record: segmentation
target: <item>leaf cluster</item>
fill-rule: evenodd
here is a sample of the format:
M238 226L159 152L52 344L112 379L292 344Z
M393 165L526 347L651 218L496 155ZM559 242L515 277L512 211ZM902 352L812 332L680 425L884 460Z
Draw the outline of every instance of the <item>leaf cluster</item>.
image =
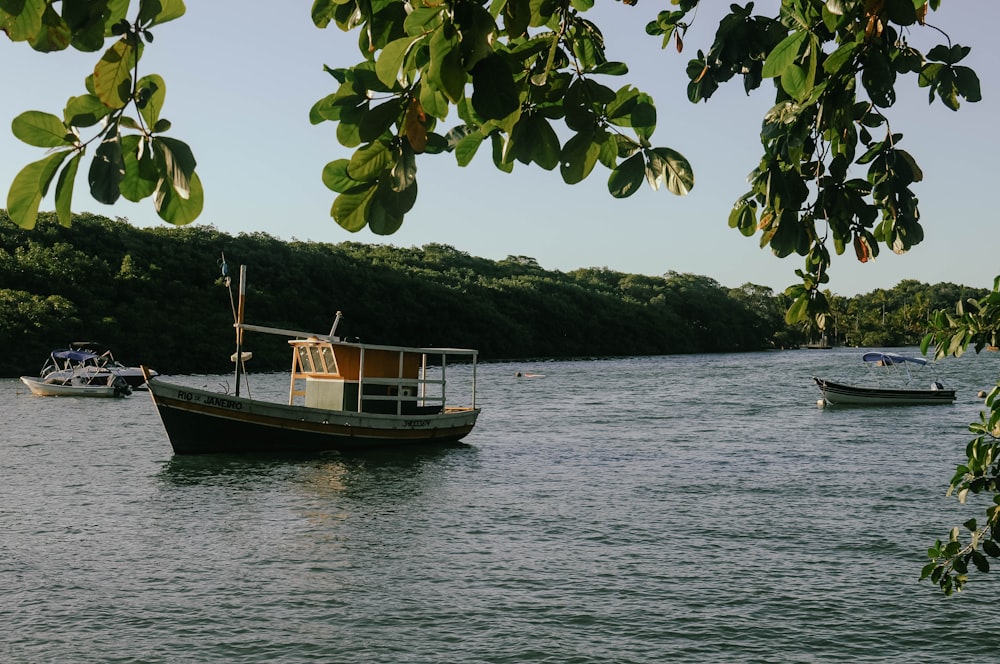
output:
M981 99L978 76L959 63L971 49L948 43L922 52L908 44L907 34L919 28L931 29L926 15L940 3L923 0L892 0L874 3L861 0L782 0L778 16L754 15L754 3L730 5L731 13L720 22L713 45L688 63L688 96L692 103L710 99L720 85L739 75L748 94L770 78L774 84L774 104L762 120L763 157L750 176L751 189L735 203L728 224L748 237L760 233L760 247L769 247L778 258L798 254L804 258L804 268L797 271L803 284L787 292L795 300L787 315L790 321L814 320L821 328L830 303L819 292L828 279L833 253L839 255L851 248L861 263L878 256L880 245L902 254L924 239L917 198L911 187L924 177L914 157L900 146L904 135L890 128L889 113L895 102L898 77L910 74L950 109L958 110L961 98L972 103ZM688 1L686 10L662 12L646 32L679 40L697 3Z
M675 151L650 145L656 115L652 99L630 85L608 88L600 77L627 74L626 64L607 60L603 35L586 14L593 4L587 0L561 1L496 0L488 6L474 0L406 3L406 12L393 0L372 3L317 0L312 15L317 25L362 30L359 47L366 61L351 69L330 69L341 87L313 107L313 121L336 120L340 142L357 150L351 159L334 161L327 167L326 184L338 194L331 213L345 228L386 233L396 230L416 199L416 154L453 152L459 165L466 165L488 139L495 167L508 172L518 163L558 168L566 183L580 183L598 163L609 169L608 188L615 197L633 195L643 180L682 195L694 184L690 163ZM740 76L747 94L771 79L776 97L762 124L763 155L750 176L750 190L734 203L728 224L779 256L802 255L801 283L785 292L793 300L785 320L823 328L830 304L823 292L833 257L851 249L862 263L878 256L881 246L902 254L924 239L914 187L924 174L889 123L899 78L908 74L950 109L981 99L977 75L961 63L971 49L949 42L922 52L910 45L907 36L917 29L936 30L926 19L938 0L782 0L777 16L754 13L754 3L734 4L720 22L711 47L687 63L689 101L708 101L722 84ZM700 1L679 0L646 26L646 32L681 51ZM446 132L436 129L454 107L461 122Z
M310 122L336 122L338 142L353 151L350 158L332 160L323 170L323 183L336 194L330 215L347 230L392 234L417 202L417 161L424 155L451 153L465 167L487 141L495 167L508 173L519 163L559 171L565 183L582 183L599 164L609 171L607 186L614 197L632 196L644 181L682 196L695 185L690 163L675 150L651 144L658 117L652 97L630 84L610 86L608 79L628 75L627 64L609 59L603 32L589 16L594 0L314 0L310 13L315 26L357 32L361 62L352 67L327 67L336 89L311 107ZM889 122L899 83L907 75L950 110L981 99L979 77L963 63L971 49L953 42L928 21L940 0L782 0L777 13L755 14L753 2L730 5L709 47L687 63L689 101L708 101L722 84L741 76L747 94L772 81L775 101L761 123L762 156L750 175L750 189L734 203L728 224L780 257L801 255L800 283L786 291L792 302L785 320L822 329L831 304L823 292L834 256L852 250L858 261L870 261L884 248L903 254L925 237L914 187L924 175ZM154 27L185 14L183 0L7 0L0 3L0 25L10 38L44 52L68 47L95 52L109 44L86 82L87 93L70 99L61 117L32 110L16 118L13 131L20 138L51 153L20 171L7 196L11 217L26 228L33 225L41 199L53 185L60 220L69 223L73 181L87 145L97 143L88 175L91 195L100 202L151 197L161 218L179 225L193 220L202 209L203 193L189 146L163 135L170 123L160 117L166 85L157 75L139 76L138 63ZM681 51L701 0L676 0L646 26L646 33ZM921 52L908 39L917 30L944 35L945 42ZM92 126L97 134L84 140L81 130ZM133 19L126 18L133 3L139 5Z
M632 196L644 180L654 187L685 195L695 184L690 163L676 151L649 143L656 126L656 107L649 95L628 84L613 89L603 82L606 77L626 75L627 65L607 59L603 34L585 15L593 0L496 0L487 7L480 1L315 0L312 15L316 26L360 31L359 49L366 59L352 68L327 68L338 84L336 91L315 103L310 115L312 122L335 121L340 144L355 150L350 159L337 159L326 166L323 180L337 194L330 212L338 224L353 232L366 227L379 234L394 233L416 201L418 155L452 153L460 167L469 164L483 143L488 142L495 167L509 173L519 163L559 171L565 183L576 184L587 178L599 163L609 170L608 189L614 197ZM454 110L460 122L446 131L438 127Z
M985 521L969 520L960 527L951 528L946 544L939 540L928 551L929 562L922 570L921 579L930 578L946 594L962 590L968 579L970 564L977 570L984 573L990 570L990 559L1000 557L1000 382L986 395L985 404L988 410L980 413L979 420L969 425L969 431L976 436L966 446L966 461L958 466L949 486L948 495L954 495L964 504L969 496L983 493L992 494L991 504L985 509ZM933 345L935 358L951 355L960 356L972 345L977 353L985 349L996 349L1000 326L1000 277L996 278L991 292L979 299L970 298L957 303L953 313L942 310L937 311L932 319L931 331L921 343L924 353Z
M76 0L25 0L0 3L0 24L11 40L27 42L33 49L45 52L71 47L84 51L97 51L110 41L85 83L85 93L69 99L60 115L39 111L27 111L14 118L11 131L21 141L48 151L45 157L24 167L16 176L8 191L7 206L11 219L24 228L34 227L42 200L54 186L55 209L62 224L72 223L72 199L77 173L89 146L94 146L87 177L91 196L101 203L112 204L122 197L135 202L151 197L159 217L173 224L184 224L194 220L203 208L203 191L192 150L182 141L163 135L172 125L162 114L167 86L157 74L139 75L139 65L145 44L153 41L153 28L185 14L183 0L139 0L135 18L128 20L129 0L101 0L96 2Z

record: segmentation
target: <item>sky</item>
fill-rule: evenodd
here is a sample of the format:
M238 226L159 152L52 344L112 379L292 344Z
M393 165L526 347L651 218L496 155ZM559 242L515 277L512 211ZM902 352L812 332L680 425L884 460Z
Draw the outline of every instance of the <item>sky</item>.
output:
M707 276L730 288L753 282L780 291L799 281L793 272L804 264L797 254L781 260L726 224L733 202L748 190L746 177L760 159L760 120L774 99L769 84L747 97L735 79L706 103L692 104L685 97L687 61L710 46L718 21L730 3L706 0L685 40L685 52L660 48L660 38L645 35L644 27L667 3L645 0L634 6L600 0L591 15L605 34L608 58L629 63L629 75L606 80L612 88L629 83L654 96L659 121L651 143L681 151L693 165L696 186L685 198L645 186L629 199L615 199L607 192L607 171L600 166L580 185L564 185L558 172L518 164L511 175L496 170L486 148L464 169L448 153L417 159L419 196L398 233L388 237L345 231L329 215L334 196L320 181L324 164L352 154L336 142L334 123L310 125L307 114L313 103L336 89L336 82L322 67L352 66L361 60L355 32L316 28L310 20L310 0L277 4L260 0L190 2L185 17L157 28L140 64L141 74L158 73L168 86L162 116L173 122L170 135L192 146L205 192L205 208L196 222L230 234L264 232L281 239L336 243L347 241L417 247L430 243L446 244L477 257L500 260L510 255L530 256L546 269L564 271L592 267L656 276L672 271ZM990 288L1000 269L995 242L998 132L1000 2L946 2L928 21L973 51L964 62L979 74L984 100L954 112L929 98L912 77L901 79L890 122L926 176L913 188L920 202L925 240L903 256L882 247L878 259L861 265L850 252L834 257L829 290L845 297L894 286L904 279ZM83 93L83 82L99 56L71 51L43 55L0 37L5 90L0 100L0 202L20 168L45 156L43 150L20 143L9 131L12 118L29 109L61 115L67 98ZM124 218L139 227L169 226L158 218L150 200L103 205L90 198L81 165L72 210ZM940 32L924 28L910 35L910 43L925 48L945 41ZM51 190L40 209L54 208ZM774 2L756 2L761 14ZM453 114L443 125L449 127L458 120Z

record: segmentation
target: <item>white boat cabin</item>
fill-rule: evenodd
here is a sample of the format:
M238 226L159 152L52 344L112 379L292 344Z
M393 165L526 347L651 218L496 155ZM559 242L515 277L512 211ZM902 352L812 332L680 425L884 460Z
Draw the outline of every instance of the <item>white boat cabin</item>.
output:
M403 415L428 415L475 408L475 374L477 351L468 349L440 348L413 348L373 345L341 341L337 337L312 337L288 340L293 349L289 403L330 410ZM449 355L465 356L472 366L472 401L466 406L449 406L446 401L446 385L447 359ZM435 367L434 378L428 376L428 365Z

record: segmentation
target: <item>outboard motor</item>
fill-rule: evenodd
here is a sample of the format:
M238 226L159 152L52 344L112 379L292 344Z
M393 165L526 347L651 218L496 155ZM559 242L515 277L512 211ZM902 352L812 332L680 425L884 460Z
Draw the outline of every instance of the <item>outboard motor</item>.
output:
M112 374L112 376L109 380L109 385L114 388L116 398L117 397L124 397L129 395L132 393L132 389L125 379L116 374Z

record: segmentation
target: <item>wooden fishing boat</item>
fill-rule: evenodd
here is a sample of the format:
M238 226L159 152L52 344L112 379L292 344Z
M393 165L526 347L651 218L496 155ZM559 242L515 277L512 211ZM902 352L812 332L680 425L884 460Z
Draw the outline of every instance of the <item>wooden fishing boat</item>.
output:
M471 432L481 411L476 406L476 350L455 348L428 348L379 345L344 340L334 334L343 315L338 311L329 335L246 324L243 320L246 267L241 269L239 305L236 316L236 386L234 395L198 389L164 380L162 376L146 375L146 383L175 454L240 453L297 454L333 450L359 450L390 446L457 443ZM241 374L245 380L243 341L244 331L287 336L293 353L287 404L240 396ZM471 393L462 405L452 405L453 393L447 390L449 359L454 369L455 358L469 366Z
M863 353L862 359L870 372L867 383L848 384L814 377L815 382L821 391L824 403L842 405L915 405L952 404L957 397L954 389L945 389L939 381L933 379L928 388L917 388L915 373L909 367L924 368L928 363L927 359L880 352Z

